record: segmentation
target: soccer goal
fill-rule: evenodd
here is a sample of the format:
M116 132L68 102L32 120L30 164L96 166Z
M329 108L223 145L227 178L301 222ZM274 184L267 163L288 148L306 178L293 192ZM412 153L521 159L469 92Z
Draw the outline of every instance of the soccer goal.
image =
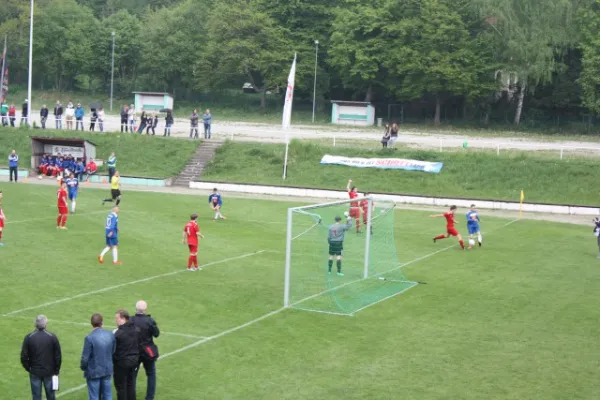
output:
M418 283L405 279L398 261L395 237L395 203L375 200L371 196L362 198L292 208L288 209L286 244L284 299L284 307L334 314L351 315L369 306L406 291ZM331 247L328 239L330 228L337 232L344 228L343 251L336 251L340 246ZM338 275L337 253L341 254L341 269ZM336 226L336 219L341 219Z

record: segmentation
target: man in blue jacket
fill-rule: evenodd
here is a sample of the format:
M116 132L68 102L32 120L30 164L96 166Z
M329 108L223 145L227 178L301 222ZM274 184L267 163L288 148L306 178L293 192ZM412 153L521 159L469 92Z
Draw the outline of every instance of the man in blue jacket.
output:
M76 108L75 111L76 125L76 129L77 131L80 125L82 132L84 129L83 124L84 110L81 105L81 104L78 103Z
M13 149L11 153L8 158L10 175L10 181L13 182L13 174L14 176L14 182L16 183L18 179L18 163L19 157L16 152L17 151Z
M111 383L111 379L113 371L113 357L116 346L116 341L114 335L109 331L102 329L103 319L102 314L96 313L91 316L91 324L94 329L85 339L81 360L81 368L87 381L88 395L89 400L112 400Z

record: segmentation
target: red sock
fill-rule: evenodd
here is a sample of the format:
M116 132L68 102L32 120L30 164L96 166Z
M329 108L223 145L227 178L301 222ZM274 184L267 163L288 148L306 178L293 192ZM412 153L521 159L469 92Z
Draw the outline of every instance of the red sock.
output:
M360 229L360 223L359 219L356 219L356 230L359 231Z
M65 227L67 220L68 215L67 214L63 214L62 217L62 227Z
M465 249L463 248L465 248L464 242L463 240L459 240L459 241L461 248Z
M436 240L444 239L447 237L444 235L439 235L433 238Z
M198 267L197 255L193 256L192 257L192 261L194 266L197 267Z
M187 268L190 269L192 267L193 263L193 256L190 255L188 258L188 263Z
M0 241L2 237L2 233L3 233L1 229L0 232Z
M61 226L61 222L62 216L60 213L57 218L57 227L60 227Z

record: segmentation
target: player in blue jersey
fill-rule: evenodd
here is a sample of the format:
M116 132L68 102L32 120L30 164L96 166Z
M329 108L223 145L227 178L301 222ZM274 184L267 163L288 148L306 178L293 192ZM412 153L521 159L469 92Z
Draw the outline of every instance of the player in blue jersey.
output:
M78 193L79 184L79 180L75 177L74 173L70 173L69 177L65 181L68 191L68 197L71 202L71 214L75 214L76 205L76 201Z
M209 196L208 201L211 208L215 213L215 215L213 221L217 221L217 219L221 219L225 220L226 218L221 213L222 201L222 197L219 192L217 188L214 188L212 193Z
M115 206L107 217L106 219L105 232L106 242L106 246L98 257L98 261L102 264L104 263L104 256L108 251L112 249L113 261L113 265L121 265L121 263L118 259L118 234L119 230L118 225L118 217L119 207Z
M469 210L466 215L467 223L467 227L469 238L469 245L468 249L472 248L474 244L473 236L477 234L477 240L480 247L482 246L482 236L480 230L479 224L480 220L476 209L474 204L472 204Z

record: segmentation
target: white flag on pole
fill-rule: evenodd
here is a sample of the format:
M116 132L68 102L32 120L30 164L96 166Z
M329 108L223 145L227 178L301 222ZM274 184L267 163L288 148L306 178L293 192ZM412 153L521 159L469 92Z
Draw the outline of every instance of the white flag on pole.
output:
M296 60L296 54L295 54L288 78L288 82L287 87L283 112L282 125L284 130L289 128L291 124L292 105L293 101L293 95L295 82ZM287 133L286 136L287 139Z
M285 150L283 172L283 179L285 180L287 176L287 164L289 148L289 142L288 131L291 124L292 105L293 101L293 96L295 81L296 59L296 54L295 54L288 78L288 82L287 87L283 112L282 123L283 130L285 131Z

